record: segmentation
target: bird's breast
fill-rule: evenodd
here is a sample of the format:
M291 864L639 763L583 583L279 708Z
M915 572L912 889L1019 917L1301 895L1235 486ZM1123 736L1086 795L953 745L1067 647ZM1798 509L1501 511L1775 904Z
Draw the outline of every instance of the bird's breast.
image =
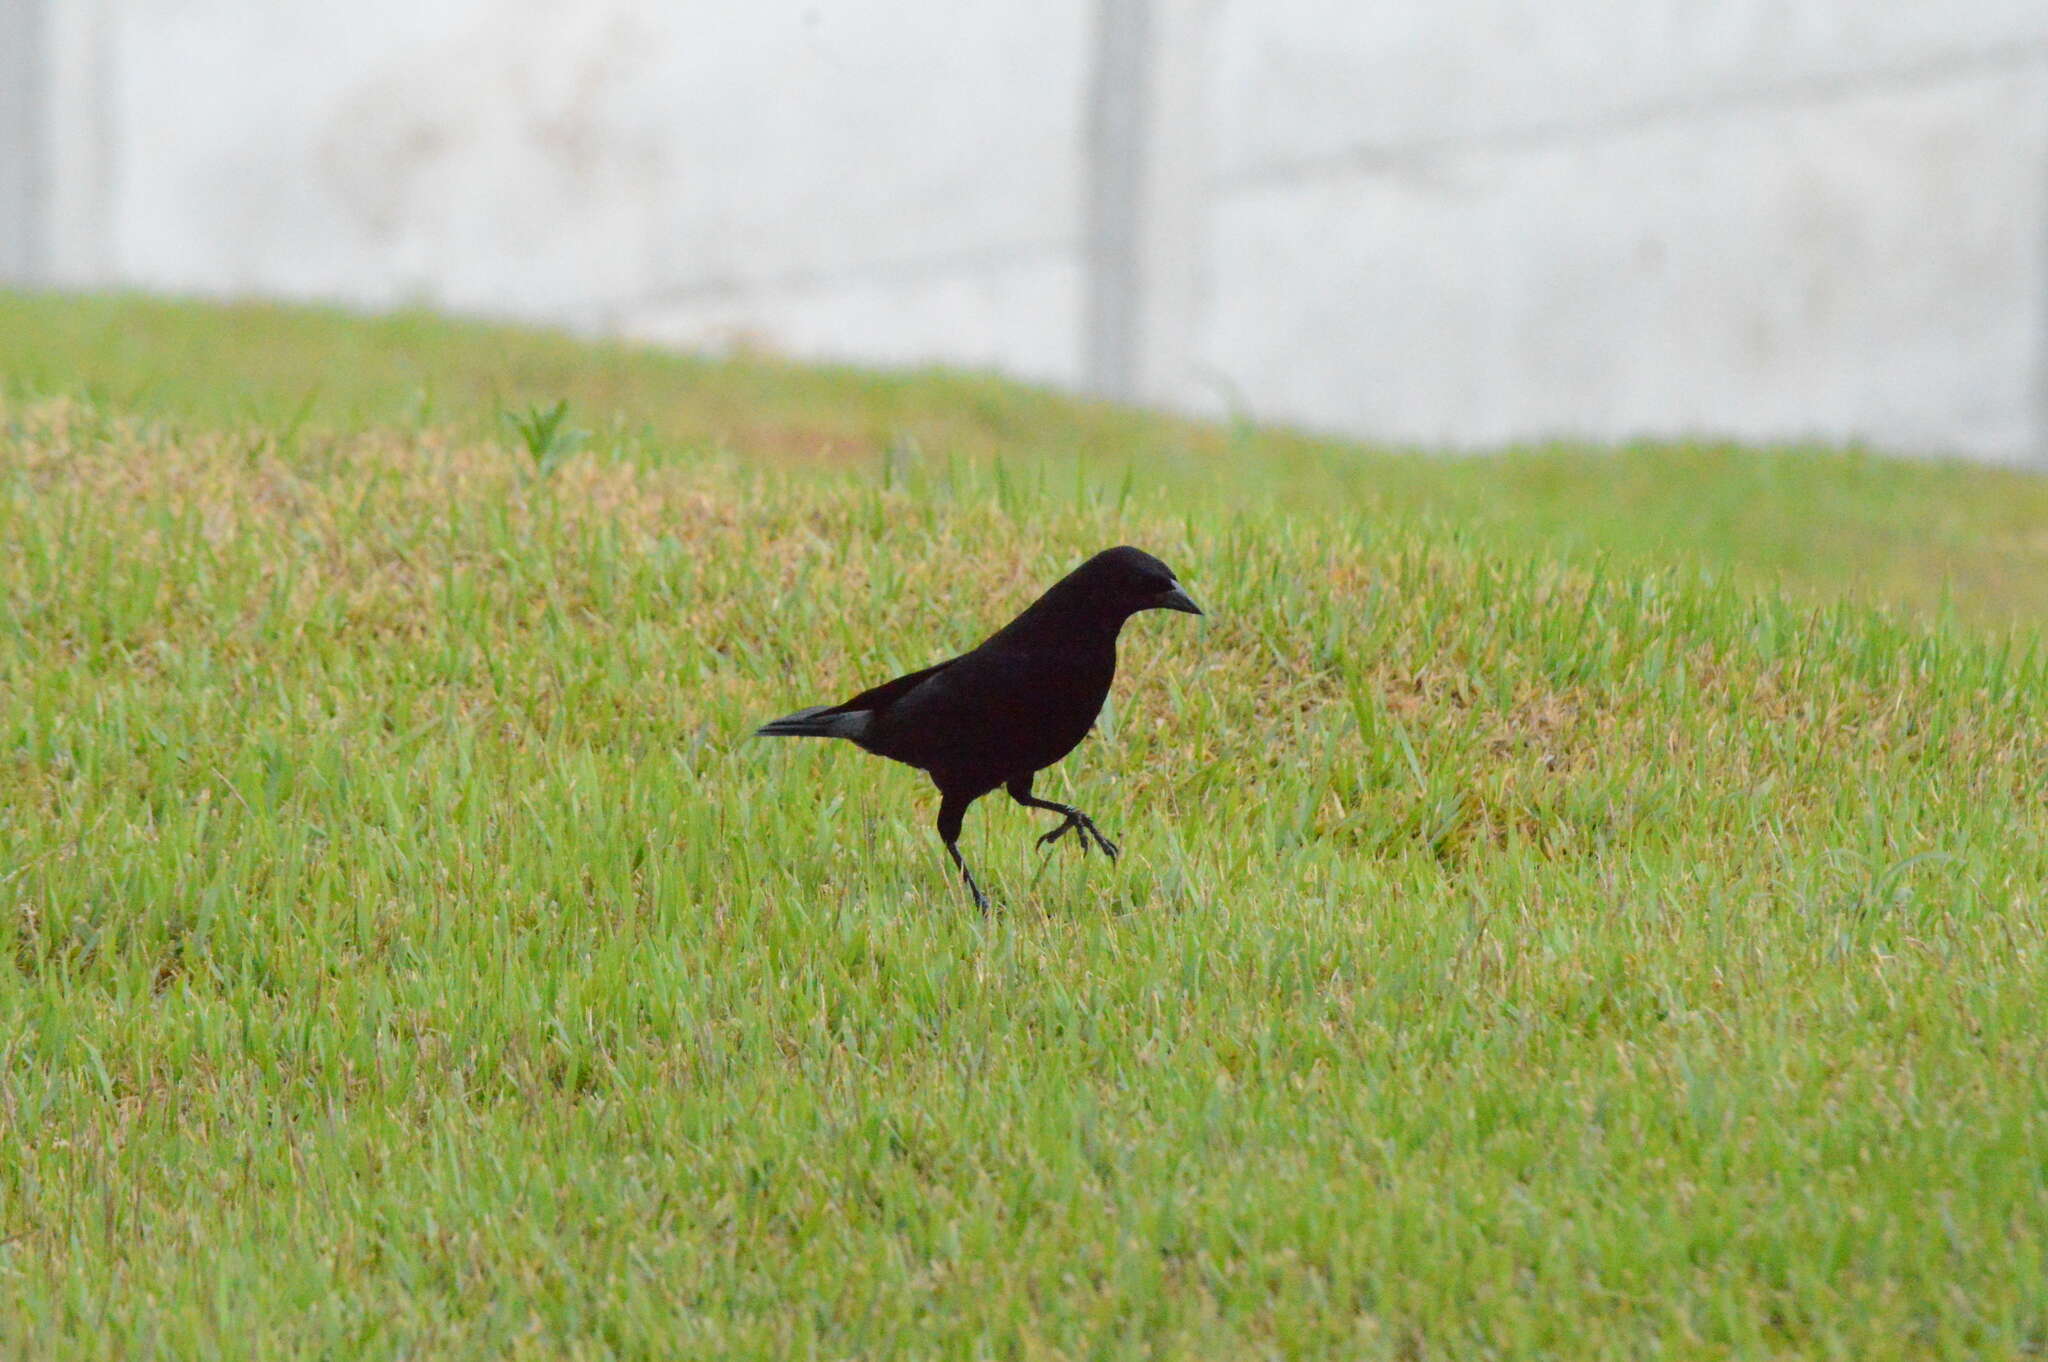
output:
M1015 685L1007 690L1013 707L1001 727L1026 739L1034 769L1060 759L1086 736L1099 716L1114 676L1114 652L1105 660L1085 655L1065 658L1056 666L1027 666L1021 669Z

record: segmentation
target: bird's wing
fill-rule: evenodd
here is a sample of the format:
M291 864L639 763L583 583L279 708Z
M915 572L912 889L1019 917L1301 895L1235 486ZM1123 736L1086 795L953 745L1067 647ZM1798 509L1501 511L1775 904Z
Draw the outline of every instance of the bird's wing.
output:
M1100 650L1100 655L1016 646L1012 642L991 640L898 694L859 740L867 750L929 771L979 779L1038 769L1064 756L1085 736L1098 714L1114 670L1113 646Z
M846 713L858 711L878 711L886 708L924 682L954 663L957 657L905 675L866 690L849 699L824 711L828 713Z

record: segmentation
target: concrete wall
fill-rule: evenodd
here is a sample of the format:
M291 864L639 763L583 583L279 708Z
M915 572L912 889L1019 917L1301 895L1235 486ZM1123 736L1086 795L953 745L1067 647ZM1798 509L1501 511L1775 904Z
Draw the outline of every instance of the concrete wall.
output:
M43 250L45 233L40 206L46 194L45 65L41 55L48 49L42 5L19 0L0 0L0 279L31 278L44 272Z
M1485 444L1551 433L1862 437L1893 447L2024 459L2048 449L2042 389L2048 325L2048 4L2005 0L1944 6L1836 0L1674 0L1634 5L1497 0L1408 0L1363 9L1337 0L1231 0L1218 20L1214 227L1199 368L1224 377L1250 401L1316 423L1434 443Z
M1406 442L1481 446L1549 435L1725 434L1867 440L1892 448L2019 460L2048 456L2048 5L2036 0L1879 4L1856 0L1014 0L957 7L886 0L358 0L0 0L0 274L22 279L436 305L709 347L735 343L895 363L941 358L1203 411L1236 410Z

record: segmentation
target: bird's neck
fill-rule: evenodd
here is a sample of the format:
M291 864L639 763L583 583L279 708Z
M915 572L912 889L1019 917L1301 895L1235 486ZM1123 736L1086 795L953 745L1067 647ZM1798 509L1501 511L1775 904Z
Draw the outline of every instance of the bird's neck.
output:
M1099 647L1113 650L1128 615L1121 611L1105 608L1085 599L1059 599L1056 588L1036 602L1000 631L997 637L1017 641L1043 641L1071 648Z

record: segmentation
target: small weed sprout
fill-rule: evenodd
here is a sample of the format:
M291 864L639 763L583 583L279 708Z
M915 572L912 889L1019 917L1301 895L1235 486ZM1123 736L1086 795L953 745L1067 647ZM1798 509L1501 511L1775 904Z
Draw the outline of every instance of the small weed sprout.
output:
M568 412L567 399L559 399L550 406L531 405L523 412L504 411L500 416L519 438L533 460L535 479L546 480L589 439L589 432L565 425Z

